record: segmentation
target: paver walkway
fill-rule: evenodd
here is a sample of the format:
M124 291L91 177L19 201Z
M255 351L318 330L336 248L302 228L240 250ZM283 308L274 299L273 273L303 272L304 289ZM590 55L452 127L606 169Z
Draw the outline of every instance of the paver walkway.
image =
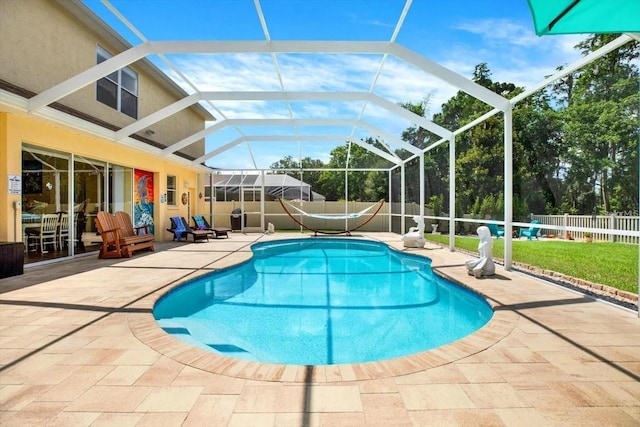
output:
M410 251L431 257L433 269L482 293L495 309L494 319L478 332L452 345L386 363L321 367L285 367L211 358L163 333L152 320L150 310L157 297L183 280L248 259L254 241L302 236L231 233L229 239L198 243L160 243L154 253L138 253L127 260L98 260L96 256L27 269L23 276L0 280L0 424L4 426L434 426L640 426L640 321L637 314L499 267L495 277L478 280L467 275L463 262L471 257L434 246ZM389 233L361 233L362 237L383 241L402 250L399 236Z

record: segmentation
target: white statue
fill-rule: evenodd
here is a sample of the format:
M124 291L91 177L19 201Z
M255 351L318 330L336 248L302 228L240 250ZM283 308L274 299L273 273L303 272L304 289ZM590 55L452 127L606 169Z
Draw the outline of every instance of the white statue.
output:
M416 223L418 227L411 227L408 232L401 237L404 242L404 247L409 248L423 248L426 242L424 238L424 230L425 226L423 218L420 216L414 216L413 219Z
M274 234L275 230L275 228L274 224L269 222L268 224L267 231L266 229L265 234Z
M480 255L479 259L468 260L465 262L468 272L468 274L473 275L477 278L484 276L490 276L495 274L495 266L492 257L492 252L493 240L489 228L485 226L481 226L477 228L477 233L480 238L478 249Z

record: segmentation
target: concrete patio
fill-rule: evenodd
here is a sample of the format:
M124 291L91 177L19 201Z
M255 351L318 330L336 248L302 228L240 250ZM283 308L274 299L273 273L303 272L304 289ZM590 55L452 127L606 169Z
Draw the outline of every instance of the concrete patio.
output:
M477 333L442 348L385 362L315 367L272 365L238 361L196 349L165 334L155 323L150 310L159 296L186 280L248 259L252 242L274 239L310 236L298 234L235 234L205 243L177 242L156 244L156 252L139 252L129 259L98 260L96 255L25 270L25 275L0 280L0 426L429 426L433 425L488 426L640 426L640 321L636 313L596 300L519 273L498 269L496 276L479 280L467 275L463 262L471 257L435 246L410 251L433 259L433 269L481 293L496 310L493 319ZM399 236L391 233L357 233L361 237L381 241L403 251Z

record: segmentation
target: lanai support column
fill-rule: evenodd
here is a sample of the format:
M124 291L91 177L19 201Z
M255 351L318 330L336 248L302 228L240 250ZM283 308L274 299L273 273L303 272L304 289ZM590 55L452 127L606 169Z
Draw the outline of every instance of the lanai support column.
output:
M214 180L213 173L209 173L208 175L210 188L209 213L211 224L212 226L216 226L215 225L214 208L215 210L214 203L215 196L214 187Z
M419 213L420 217L424 219L424 210L425 204L424 185L425 178L424 165L424 151L421 150L419 154L419 163L420 167L419 174L420 185L419 187L420 191L419 202L420 202L419 209ZM421 238L425 238L422 235Z
M504 247L504 268L508 271L512 269L512 239L513 193L513 151L512 128L512 110L513 106L510 102L504 112L504 192L504 218L505 224Z
M388 174L388 193L387 193L389 196L387 201L388 205L387 207L388 211L388 232L392 232L392 203L393 197L392 188L392 181L393 169L389 169Z
M260 213L261 211L260 220L260 225L262 231L266 230L265 217L265 196L264 198L265 192L265 181L266 177L265 170L261 170L260 173L261 182L260 195Z
M405 183L405 164L407 163L403 160L401 167L401 185L400 189L401 195L400 202L401 200L401 234L404 234L406 232L405 223L405 215L406 211L405 206L406 202L405 191L406 188Z
M456 193L455 170L456 153L455 146L455 136L452 136L449 141L449 178L450 182L449 189L450 194L449 207L449 250L453 252L455 248L455 197Z

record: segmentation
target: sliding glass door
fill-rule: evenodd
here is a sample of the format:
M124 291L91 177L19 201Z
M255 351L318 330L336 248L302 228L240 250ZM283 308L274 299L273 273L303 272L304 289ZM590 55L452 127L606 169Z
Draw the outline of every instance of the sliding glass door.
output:
M64 257L70 255L69 236L69 225L71 221L69 217L70 173L70 155L38 148L33 146L25 145L22 152L22 210L21 214L22 230L22 240L25 244L25 262L29 263Z
M108 202L109 212L123 211L131 215L133 214L133 169L121 166L110 164L109 169L108 191L109 197Z
M97 212L103 210L111 212L124 211L133 216L134 210L134 169L68 153L62 153L24 143L22 154L22 240L28 250L25 253L25 264L34 263L99 250L102 240L97 230L96 221ZM45 219L48 223L55 223L50 230L43 230ZM55 222L52 218L55 214L57 218Z
M75 249L76 253L89 252L98 250L101 240L95 223L97 212L103 209L106 194L105 190L106 182L105 169L106 171L106 163L81 156L74 156L74 189Z

